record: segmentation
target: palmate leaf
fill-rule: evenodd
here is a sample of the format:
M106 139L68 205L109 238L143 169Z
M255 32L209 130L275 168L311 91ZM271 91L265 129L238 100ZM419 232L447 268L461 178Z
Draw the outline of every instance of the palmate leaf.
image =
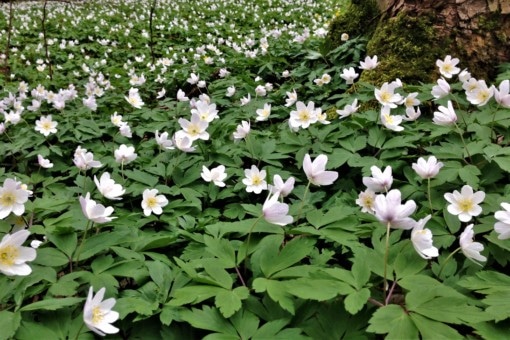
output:
M364 288L354 292L346 296L344 300L344 304L345 308L349 313L353 315L359 312L367 302L367 301L371 294L370 290L368 288Z
M286 286L279 281L264 279L266 278L256 278L253 282L253 289L258 293L267 292L269 296L272 300L276 302L284 309L293 315L295 313L295 309L294 302L291 295L287 291Z
M73 306L85 300L84 298L70 297L65 298L55 299L48 299L39 301L26 305L19 310L21 311L45 310L57 310L64 307Z
M231 323L227 319L223 318L218 309L207 306L203 306L202 310L194 308L190 310L185 310L181 311L180 316L182 320L188 322L192 326L196 328L214 331L219 333L238 337L237 332Z
M418 339L418 329L417 329L408 313L400 306L396 305L387 305L376 310L372 317L369 321L369 325L366 331L378 334L387 334L386 339Z
M464 337L460 334L453 328L449 326L444 323L432 320L421 315L416 313L409 313L410 317L414 324L418 329L423 340L429 339L434 340L445 340L464 339Z
M0 311L0 340L4 340L11 339L20 325L21 321L21 315L19 312L15 313L9 311Z

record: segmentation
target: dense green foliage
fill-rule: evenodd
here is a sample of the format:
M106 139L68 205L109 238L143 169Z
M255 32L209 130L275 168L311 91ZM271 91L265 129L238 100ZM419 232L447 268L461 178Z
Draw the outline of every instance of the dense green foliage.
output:
M510 312L506 303L510 290L510 277L504 272L510 258L510 241L497 238L494 214L510 197L510 111L492 99L480 107L469 102L457 76L449 80L452 92L437 100L430 94L434 84L406 85L396 88L403 98L416 91L423 115L416 120L402 123L403 131L394 131L381 124L380 106L373 95L380 85L360 80L351 85L339 76L365 59L367 36L353 36L331 51L324 39L333 6L329 1L165 1L49 3L45 13L41 3L16 5L9 57L10 74L0 77L6 112L15 111L15 102L24 107L19 123L6 122L0 138L0 184L11 178L23 182L32 193L21 219L13 214L0 221L1 234L13 233L13 228L28 228L30 240L41 240L30 276L0 276L0 339L93 339L95 335L83 326L83 307L90 287L106 289L106 297L115 297L119 332L106 337L128 339L362 339L387 338L459 339L464 337L503 338L508 334ZM355 203L373 166L391 167L394 181L391 188L400 190L403 201L416 201L415 221L432 215L427 226L440 255L427 260L419 256L410 240L411 230L391 229ZM181 129L179 118L190 119L190 102L176 100L178 90L195 99L205 93L217 107L219 117L208 124L209 139L193 141L193 152L163 148L154 137L156 131L173 133ZM295 189L284 200L294 221L282 227L265 221L262 208L268 194L248 192L242 178L252 165L267 171L267 183L274 184L273 175L296 178ZM481 212L468 223L449 213L444 195L466 185L486 193ZM318 122L305 129L290 130L288 120L296 105L285 106L288 91L306 104L311 101L326 114L330 124ZM327 168L340 174L332 185L314 186L303 170L305 155L328 155ZM474 224L475 240L482 243L487 261L477 265L459 250L459 236L469 224ZM29 109L39 83L55 95L73 84L78 96L58 109L46 98L39 109ZM115 220L94 224L84 216L79 199L89 193L96 202L113 207ZM121 200L106 200L93 181L106 171L126 190ZM420 158L433 155L445 164L435 178L421 180L411 166ZM142 193L155 188L169 200L161 215L142 213ZM456 125L440 126L432 122L433 112L452 101L458 118ZM92 153L102 167L83 170L72 163L79 145ZM203 166L210 168L226 166L225 188L206 182L201 176ZM35 130L36 121L51 113L58 132L45 136ZM130 162L116 162L114 152L122 144L134 146L138 158ZM120 132L110 118L116 112L131 128L131 138ZM357 99L362 108L341 120L336 112ZM234 141L232 135L243 120L252 122L249 135ZM137 109L124 98L136 86L145 105ZM270 119L258 122L256 110L272 104ZM0 27L7 27L9 6L1 5ZM39 167L37 154L52 160L53 168ZM193 73L206 82L205 88L187 81ZM20 81L28 85L27 98L20 98ZM91 109L86 101L94 93L98 109ZM405 115L405 107L399 103L391 115ZM328 73L332 80L320 86L315 81ZM362 71L363 77L381 72L376 69ZM8 32L2 31L0 46L5 46ZM225 94L232 85L237 89L233 97ZM156 5L151 27L151 4ZM243 105L240 100L250 95L251 100ZM504 68L500 81L509 78ZM42 34L43 17L47 31Z

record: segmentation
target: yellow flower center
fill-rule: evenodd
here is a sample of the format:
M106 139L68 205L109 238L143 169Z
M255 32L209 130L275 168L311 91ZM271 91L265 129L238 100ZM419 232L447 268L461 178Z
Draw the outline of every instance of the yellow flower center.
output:
M261 111L261 116L266 117L268 117L270 113L269 110L265 109L263 109L262 113Z
M308 110L302 110L298 112L298 114L299 120L304 121L308 121L310 118L310 112L309 114Z
M156 197L150 197L147 199L147 203L148 207L153 208L157 206L158 206L157 200Z
M12 246L13 245L9 245L2 248L0 248L0 264L8 266L12 266L17 258L18 256L18 250L17 248Z
M373 206L374 201L373 197L369 196L367 196L363 198L363 201L364 205L368 208L372 208Z
M383 91L380 95L381 101L384 102L389 102L392 96L392 94L391 93L387 91Z
M443 67L443 71L446 73L451 73L451 72L453 68L451 64L444 64Z
M94 324L98 324L99 323L103 320L104 316L104 312L98 307L100 306L97 306L92 309L92 321Z
M458 203L460 210L462 210L462 212L468 212L472 209L474 205L471 199L469 199L463 198L465 199L460 199Z
M384 116L386 123L390 125L394 124L394 120L392 116L388 114L384 114Z
M46 121L42 123L42 129L44 130L48 130L52 129L52 127L51 122Z
M200 130L197 125L193 124L190 124L187 130L188 130L188 134L193 137L198 135L200 132Z
M11 206L16 202L14 194L11 192L7 192L0 195L0 205L5 206Z
M257 186L261 184L262 183L262 179L257 175L256 175L252 177L252 181L253 185Z

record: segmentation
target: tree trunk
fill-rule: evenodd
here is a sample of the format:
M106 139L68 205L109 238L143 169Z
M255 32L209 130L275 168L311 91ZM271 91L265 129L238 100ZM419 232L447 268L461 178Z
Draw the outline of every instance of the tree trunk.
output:
M378 55L379 59L388 61L383 69L393 70L391 76L403 78L413 81L413 74L404 74L409 71L402 65L409 64L414 68L422 68L414 82L434 80L439 75L435 69L435 59L442 59L448 54L461 60L460 67L466 68L477 78L490 80L495 77L498 65L504 62L510 62L510 0L377 0L381 15L381 20L367 48L367 55ZM428 69L424 63L432 63ZM395 68L402 69L396 73ZM387 81L392 79L378 79Z

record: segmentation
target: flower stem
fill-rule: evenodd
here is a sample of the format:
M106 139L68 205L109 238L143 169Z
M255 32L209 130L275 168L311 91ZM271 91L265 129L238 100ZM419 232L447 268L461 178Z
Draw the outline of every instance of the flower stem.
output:
M431 196L431 179L429 178L427 178L428 184L427 182L428 198L429 204L431 212L431 214L433 214L433 210Z
M308 193L311 182L309 180L308 182L304 192L302 201L298 211L297 217L296 219L296 223L300 218L300 216L306 200L307 193Z
M80 334L83 328L84 324L85 323L82 323L76 335L75 340L78 340Z
M472 159L466 144L464 138L463 139L463 134L457 123L455 123L455 127L456 127L466 152L469 159L469 163L472 163Z
M389 246L390 227L391 225L389 221L387 224L386 236L385 241L385 245L384 266L384 282L383 286L384 292L384 301L387 301L387 288L388 290L387 273L388 266Z
M245 262L245 272L246 270L246 261L248 257L249 252L249 248L251 237L252 232L257 223L258 223L263 216L264 215L260 215L253 223L250 228L248 232L247 242L246 249L246 255L244 260Z
M76 264L78 265L79 260L79 256L81 252L84 242L87 236L88 229L92 227L94 223L89 223L92 221L88 220L87 223L82 239L78 248L76 252Z
M440 277L442 272L445 267L446 264L453 256L455 254L461 250L461 247L460 247L455 250L446 258L441 267L439 271L437 276Z

